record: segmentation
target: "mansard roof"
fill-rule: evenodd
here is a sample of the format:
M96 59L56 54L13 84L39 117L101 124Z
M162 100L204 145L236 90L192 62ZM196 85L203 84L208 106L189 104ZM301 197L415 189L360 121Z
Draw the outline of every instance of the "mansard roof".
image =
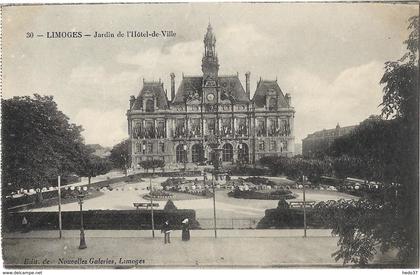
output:
M221 88L221 92L226 92L230 93L230 91L237 102L249 102L249 100L241 83L238 76L236 75L232 75L234 76L220 76L219 79L219 83Z
M146 96L150 94L157 98L157 107L160 109L167 109L168 107L168 99L164 89L163 84L160 80L159 82L155 81L149 82L144 81L143 86L140 92L133 105L132 109L134 110L138 110L142 107L142 103L144 96Z
M286 100L284 95L279 86L277 82L277 80L272 81L264 80L260 80L257 84L257 86L256 91L254 95L253 100L255 102L255 106L259 108L265 106L266 104L266 96L267 96L269 92L274 91L278 97L279 103L279 107L282 108L286 108L290 107Z
M233 96L237 102L248 102L249 100L246 95L245 91L237 75L233 75L231 76L219 76L218 80L220 87L220 92L231 92ZM175 99L171 102L176 103L184 103L184 96L190 93L197 93L201 98L202 94L202 88L203 76L184 76L175 96Z
M180 86L179 86L176 94L174 100L172 100L172 103L183 103L184 101L184 96L188 95L190 93L198 93L201 98L202 94L202 81L203 77L201 76L185 76L187 77L183 77Z

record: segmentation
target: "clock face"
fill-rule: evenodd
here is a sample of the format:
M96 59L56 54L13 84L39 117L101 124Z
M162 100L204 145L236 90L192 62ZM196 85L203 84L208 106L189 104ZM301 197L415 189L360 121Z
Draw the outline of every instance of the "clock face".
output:
M207 95L207 99L210 101L213 101L214 99L214 94L210 93Z

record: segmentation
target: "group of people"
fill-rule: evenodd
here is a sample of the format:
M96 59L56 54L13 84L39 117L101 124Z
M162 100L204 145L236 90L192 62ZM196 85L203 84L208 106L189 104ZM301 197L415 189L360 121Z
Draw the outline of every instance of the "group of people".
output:
M182 239L183 241L187 241L190 240L190 228L189 221L187 218L182 221ZM172 231L171 227L168 220L166 220L162 227L162 228L161 232L164 233L164 242L165 244L170 243L170 234Z

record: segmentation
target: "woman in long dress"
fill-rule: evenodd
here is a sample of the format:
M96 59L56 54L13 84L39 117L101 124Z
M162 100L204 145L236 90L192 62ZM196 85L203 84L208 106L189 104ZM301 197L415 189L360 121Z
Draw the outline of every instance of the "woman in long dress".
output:
M190 240L189 224L189 220L188 219L184 219L182 222L182 239L183 241L187 241Z

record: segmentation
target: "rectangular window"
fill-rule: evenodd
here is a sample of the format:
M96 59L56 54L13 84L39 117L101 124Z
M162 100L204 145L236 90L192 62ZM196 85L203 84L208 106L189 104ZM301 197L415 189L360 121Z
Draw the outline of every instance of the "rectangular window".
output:
M199 118L193 118L195 119L191 119L190 135L194 137L200 136L201 134L201 122Z
M265 145L264 141L260 141L259 144L259 151L265 151Z
M154 122L152 121L146 121L145 132L145 138L155 138L155 131Z
M222 128L221 135L223 136L227 136L232 134L231 127L232 123L231 125L231 118L223 118L222 121Z
M277 151L277 144L275 140L271 140L273 141L270 141L270 151Z
M158 121L157 126L156 133L156 137L159 138L165 138L165 122L163 121Z
M180 138L178 137L183 137L185 135L186 129L185 124L185 120L183 119L178 119L176 120L175 137Z
M265 119L263 118L258 118L257 121L257 136L265 136L266 134L266 130Z
M207 124L208 134L215 134L216 124L216 123L215 119L211 118L209 119L207 119Z
M147 150L148 154L152 154L153 152L153 143L148 143L147 146Z
M278 131L277 120L276 118L269 118L268 121L268 135L270 136L274 136L276 135Z
M235 125L236 131L236 135L239 136L246 136L247 134L246 119L244 118L238 118L237 121L237 125Z
M287 141L283 141L281 142L280 143L280 150L281 152L286 151L287 151Z
M159 143L160 152L163 153L165 152L165 145L162 141L161 143Z

